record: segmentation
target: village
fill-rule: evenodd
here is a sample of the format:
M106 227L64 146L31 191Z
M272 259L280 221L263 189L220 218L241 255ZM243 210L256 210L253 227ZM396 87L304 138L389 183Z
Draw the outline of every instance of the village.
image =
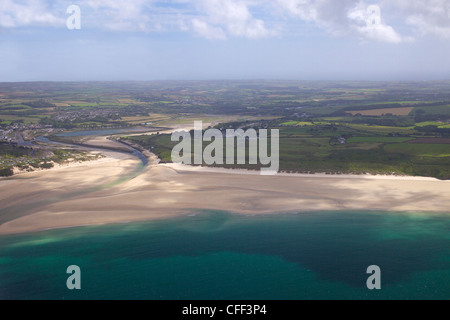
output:
M41 135L49 134L58 132L63 131L63 129L55 128L51 125L35 124L13 123L12 124L5 126L0 129L0 143L6 143L21 146L31 146L35 136L38 134Z
M61 131L62 129L53 128L49 125L15 123L0 129L0 176L10 176L18 172L25 171L29 172L38 169L44 169L53 167L53 161L57 158L54 152L44 146L35 143L35 137Z

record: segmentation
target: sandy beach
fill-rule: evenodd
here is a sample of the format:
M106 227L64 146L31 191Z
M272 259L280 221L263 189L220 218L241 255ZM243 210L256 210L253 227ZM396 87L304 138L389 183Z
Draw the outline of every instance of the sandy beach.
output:
M128 175L139 167L140 161L128 154L113 152L102 152L107 156L96 161L21 175L15 178L0 181L0 234L20 233L55 228L94 224L115 223L172 217L205 210L221 210L244 214L258 214L329 210L380 210L391 211L450 212L450 181L440 181L433 178L382 176L367 176L280 174L273 176L261 176L258 171L233 170L216 168L203 168L172 164L157 164L156 160L133 176Z

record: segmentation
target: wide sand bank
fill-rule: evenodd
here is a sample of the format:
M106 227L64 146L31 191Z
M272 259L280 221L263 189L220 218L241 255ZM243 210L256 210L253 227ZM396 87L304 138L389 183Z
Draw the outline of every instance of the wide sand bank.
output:
M380 176L295 175L281 174L274 176L262 176L255 172L190 167L170 164L157 164L149 165L133 178L127 175L139 166L139 161L129 155L111 152L104 159L76 166L27 174L17 178L0 181L0 234L17 233L72 226L156 219L192 213L202 209L222 210L246 214L256 214L326 210L376 210L397 211L450 212L450 181L440 181L432 178Z

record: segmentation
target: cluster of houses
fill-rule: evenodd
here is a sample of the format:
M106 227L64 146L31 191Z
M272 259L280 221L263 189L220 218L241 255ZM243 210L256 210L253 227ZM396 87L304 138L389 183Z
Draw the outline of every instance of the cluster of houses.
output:
M116 110L96 108L97 109L81 110L62 112L54 116L53 115L53 120L60 122L75 122L81 120L85 121L88 120L93 120L97 119L101 117L109 119L120 119L120 113Z
M341 136L336 138L338 139L337 140L339 144L346 144L346 138Z
M10 142L9 143L13 140L10 138L9 139L9 134L12 132L5 130L1 130L0 128L0 141L6 142Z
M31 124L19 124L15 123L10 125L9 125L0 130L0 142L14 144L19 144L23 141L22 132L26 131L35 130L41 130L42 133L51 133L62 130L60 129L54 129L51 125Z

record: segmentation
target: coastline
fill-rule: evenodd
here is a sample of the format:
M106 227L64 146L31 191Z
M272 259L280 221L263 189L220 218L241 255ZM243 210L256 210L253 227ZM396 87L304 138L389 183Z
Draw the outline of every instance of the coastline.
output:
M10 219L0 224L0 235L33 232L49 229L88 225L145 221L186 215L203 210L217 210L250 215L278 213L353 210L404 212L409 211L423 212L450 213L450 182L426 177L352 175L302 174L280 173L274 176L261 176L259 171L233 169L197 167L175 164L159 164L154 156L147 167L138 175L108 188L96 190L93 186L111 183L137 166L138 160L130 155L112 152L108 157L77 165L55 168L43 171L27 173L27 180L13 179L0 181L0 216L6 212ZM51 200L40 201L51 196ZM111 153L102 150L103 154Z
M442 180L432 177L413 176L393 174L394 175L384 174L330 174L322 172L320 173L301 173L279 172L274 176L297 177L312 178L310 177L325 178L350 179L362 179L385 180L396 179L410 181L437 181L450 182L450 180ZM259 170L254 170L231 168L196 166L172 163L163 163L159 165L180 171L191 172L201 172L220 173L240 175L248 175L257 176L261 175Z
M53 167L49 168L37 168L31 171L17 169L17 167L14 167L14 175L7 177L0 177L0 181L11 180L25 176L34 174L38 173L58 171L60 170L79 167L83 167L92 165L114 161L118 159L120 153L116 152L98 151L91 151L90 153L93 155L100 155L100 157L96 159L83 161L72 161L64 163L57 163L53 162ZM123 157L124 160L127 157Z

